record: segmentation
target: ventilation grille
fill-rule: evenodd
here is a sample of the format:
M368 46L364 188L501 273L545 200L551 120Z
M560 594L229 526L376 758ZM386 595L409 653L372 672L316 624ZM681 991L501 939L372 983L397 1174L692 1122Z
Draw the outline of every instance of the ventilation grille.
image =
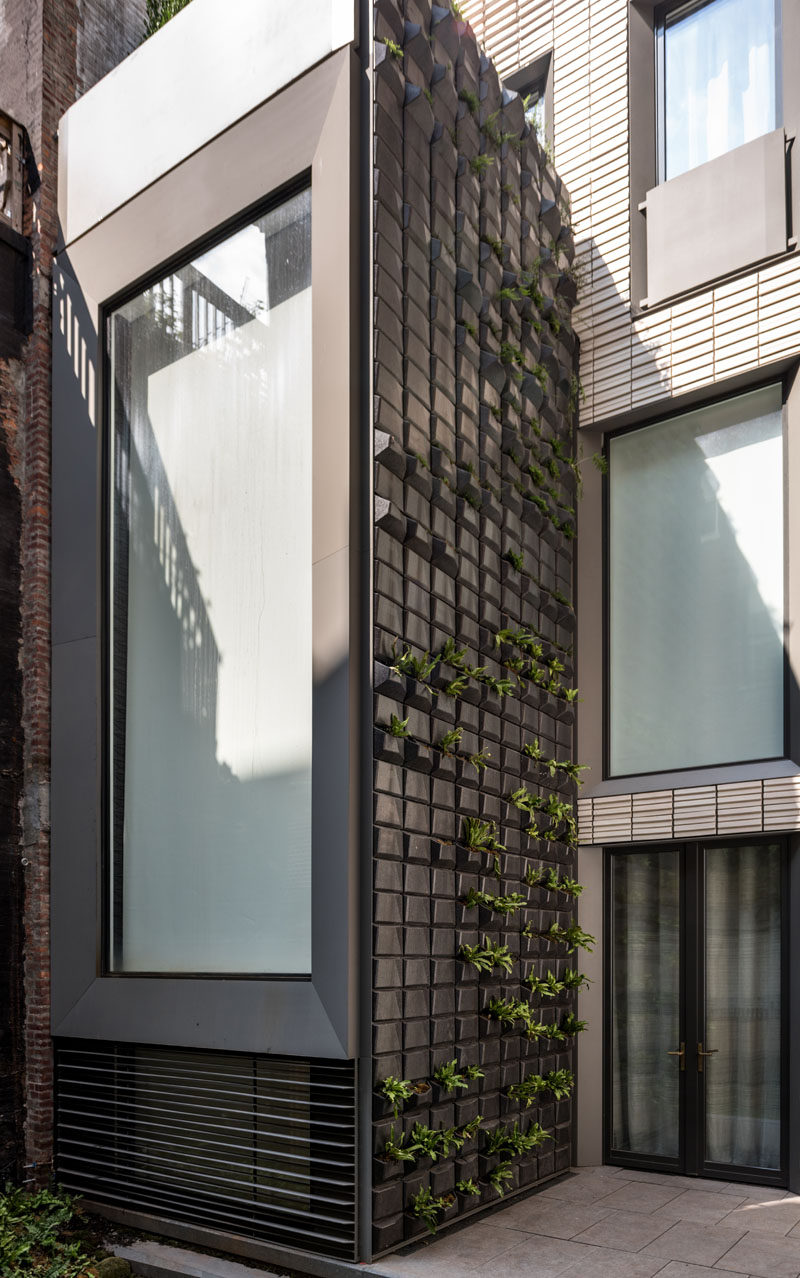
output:
M72 1042L57 1044L57 1176L64 1187L98 1202L350 1260L355 1257L355 1084L353 1063L211 1052L132 1045Z

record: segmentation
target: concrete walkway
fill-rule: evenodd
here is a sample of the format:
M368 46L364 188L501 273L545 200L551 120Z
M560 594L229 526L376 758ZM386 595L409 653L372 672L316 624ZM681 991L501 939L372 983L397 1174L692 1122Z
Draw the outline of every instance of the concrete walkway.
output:
M361 1271L390 1278L458 1278L462 1275L490 1275L497 1278L683 1278L800 1278L800 1197L778 1190L733 1183L599 1167L583 1168L549 1188L494 1213L488 1220L448 1231L438 1238L364 1267Z

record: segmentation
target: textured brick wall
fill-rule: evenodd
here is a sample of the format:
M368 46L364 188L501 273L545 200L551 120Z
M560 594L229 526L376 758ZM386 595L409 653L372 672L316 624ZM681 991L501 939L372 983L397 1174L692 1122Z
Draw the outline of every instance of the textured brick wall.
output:
M8 760L0 772L0 885L3 891L0 919L3 949L0 955L0 1005L7 1030L0 1051L0 1163L22 1165L28 1180L48 1174L52 1153L52 1075L49 1018L49 824L50 578L51 278L57 234L57 127L61 113L135 46L143 28L143 0L111 5L107 0L9 0L4 9L0 78L6 95L0 104L26 128L41 185L26 195L25 231L31 238L33 261L33 329L19 359L0 361L0 487L4 501L0 529L0 591L4 603L0 652L3 740ZM24 1110L24 1148L13 1156L9 1149L19 1132ZM23 943L24 965L20 974L19 934Z
M19 847L20 819L19 809L22 780L21 681L18 660L20 638L19 563L20 508L19 493L11 474L6 435L14 435L14 420L19 416L18 387L8 369L0 366L0 556L0 615L4 620L0 632L0 1017L0 1184L19 1175L21 1158L22 1094L21 983L21 871Z
M531 818L507 800L523 785L538 802L574 800L571 781L557 769L555 779L522 749L537 739L547 758L573 759L573 710L564 695L547 694L532 678L556 660L548 675L570 687L574 614L571 610L575 472L558 457L572 454L577 352L569 318L575 293L566 194L526 126L519 97L506 94L467 26L424 0L377 0L374 178L375 432L374 1074L376 1086L389 1075L422 1084L445 1062L480 1066L485 1076L454 1095L436 1087L393 1120L376 1096L374 1131L374 1246L377 1253L425 1230L407 1211L421 1187L446 1196L460 1179L478 1181L481 1199L458 1194L443 1220L497 1199L487 1177L501 1157L486 1157L486 1133L496 1126L540 1122L552 1138L531 1154L511 1158L510 1192L532 1185L570 1165L571 1100L556 1102L548 1091L526 1110L507 1091L528 1076L572 1067L574 1036L558 1041L502 1027L486 1013L491 997L528 1000L534 1021L558 1025L573 1005L572 995L538 998L522 981L580 963L538 932L573 921L572 897L525 882L528 869L572 874L575 846L563 823L548 841L526 834ZM481 1114L484 1127L457 1155L395 1163L380 1159L390 1129L409 1135L416 1120L435 1129L460 1126ZM513 970L481 975L458 957L459 947L486 938L511 950ZM421 680L393 667L401 653L439 655L449 639L465 656ZM498 856L466 846L464 821L468 816L494 823L503 850ZM526 904L509 915L463 904L471 888L496 895L521 894ZM535 659L517 643L496 643L499 630L532 631L543 650ZM436 747L445 732L463 729L450 754ZM406 722L407 738L385 731L393 718ZM482 770L468 761L480 753L491 756ZM460 695L444 691L461 673Z

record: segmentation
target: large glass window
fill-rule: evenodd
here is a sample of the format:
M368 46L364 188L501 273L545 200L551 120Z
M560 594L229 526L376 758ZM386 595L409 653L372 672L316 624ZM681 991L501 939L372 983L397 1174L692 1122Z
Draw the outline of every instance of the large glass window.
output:
M108 904L111 968L125 972L307 974L311 968L310 942L312 653L311 648L312 545L311 290L310 190L292 196L130 299L109 315L111 588L109 768L111 849Z
M609 687L610 773L625 775L782 756L784 741L783 453L780 386L775 385L612 438L610 443L609 516Z
M779 88L776 64L780 19L779 0L708 0L668 10L658 29L662 124L661 179L670 179L776 128L779 122Z

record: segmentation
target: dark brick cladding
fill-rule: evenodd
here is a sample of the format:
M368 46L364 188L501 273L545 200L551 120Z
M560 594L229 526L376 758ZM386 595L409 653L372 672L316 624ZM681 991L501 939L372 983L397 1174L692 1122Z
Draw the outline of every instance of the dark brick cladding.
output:
M435 1128L459 1126L481 1114L484 1129L455 1156L413 1163L373 1162L374 1249L378 1253L425 1229L405 1210L422 1185L444 1196L462 1179L481 1180L481 1199L459 1196L444 1219L497 1200L486 1180L485 1132L498 1124L538 1122L554 1137L533 1153L512 1160L511 1194L570 1166L572 1101L555 1102L548 1092L526 1110L508 1096L508 1088L528 1075L573 1066L573 1039L528 1038L518 1027L504 1031L485 1013L490 997L529 998L537 1019L559 1022L574 1002L533 996L521 979L580 965L563 945L543 940L537 932L575 921L570 896L525 884L529 866L573 874L575 852L569 842L534 840L525 831L531 819L506 800L521 784L540 797L574 801L571 781L557 782L521 750L537 738L548 758L573 759L573 705L527 681L510 696L499 696L484 677L517 679L504 664L522 657L519 648L495 642L500 629L526 627L565 668L560 678L571 685L574 612L565 602L572 592L575 474L559 457L572 454L578 355L569 317L575 298L567 195L526 123L520 98L505 91L466 24L425 0L379 0L375 6L374 201L375 660L373 1038L375 1084L391 1075L419 1083L448 1061L479 1065L485 1076L454 1096L434 1086L428 1099L391 1118L376 1096L373 1151L380 1156L390 1127L409 1133L416 1120ZM457 671L438 665L427 685L391 669L400 652L438 654L450 638L485 675L470 677L458 698L443 691ZM460 945L484 938L508 945L515 959L512 971L483 975L457 958ZM463 821L470 816L496 823L501 844L499 884L491 856L463 846ZM524 895L528 905L509 915L463 905L469 889ZM456 757L435 747L455 725L464 729ZM409 722L407 739L383 732L393 716ZM467 760L483 750L492 755L481 772Z
M52 1069L49 989L49 835L51 292L53 255L57 239L57 128L61 113L136 46L144 31L144 0L127 0L124 5L107 0L8 0L4 8L3 40L0 44L0 108L24 126L40 185L25 192L25 233L32 243L33 329L18 357L0 361L0 616L0 720L3 759L0 763L0 1009L3 1031L0 1041L0 1170L34 1181L48 1176L52 1157Z

